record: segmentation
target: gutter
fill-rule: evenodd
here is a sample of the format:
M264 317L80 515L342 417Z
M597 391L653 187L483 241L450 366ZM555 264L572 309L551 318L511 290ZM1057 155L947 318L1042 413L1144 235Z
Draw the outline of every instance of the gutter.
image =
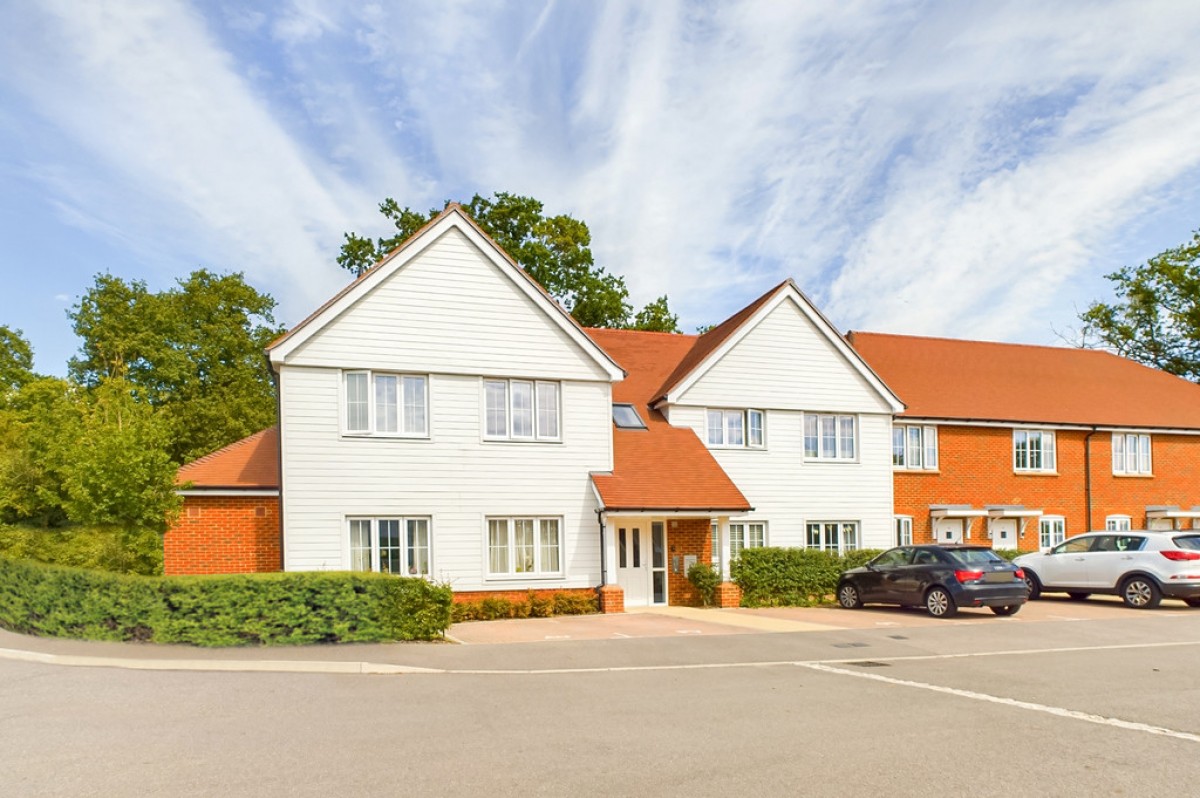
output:
M1094 425L1085 437L1084 443L1085 445L1085 490L1086 520L1087 522L1086 531L1090 531L1094 529L1092 522L1092 495L1091 472L1090 439L1099 431Z

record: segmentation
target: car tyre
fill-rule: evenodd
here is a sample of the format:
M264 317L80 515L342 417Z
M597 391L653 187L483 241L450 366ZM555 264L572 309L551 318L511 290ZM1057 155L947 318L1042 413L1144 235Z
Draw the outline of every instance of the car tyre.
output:
M1121 586L1121 596L1126 606L1137 609L1153 609L1159 605L1162 598L1161 591L1156 583L1148 577L1135 575L1125 580Z
M1037 576L1031 571L1026 569L1024 578L1027 588L1027 599L1031 601L1039 599L1042 592L1042 586Z
M847 609L860 609L863 605L860 593L855 585L849 582L845 582L838 587L837 596L840 606Z
M1022 605L1009 605L1007 606L992 606L991 609L994 614L998 616L1011 616L1016 614L1020 609Z
M936 618L950 618L957 614L958 609L953 598L945 588L935 586L927 592L925 600L925 608L930 615Z
M1091 594L1087 592L1068 592L1068 596L1070 600L1075 601L1083 601L1088 599Z
M1184 599L1185 603L1190 607L1200 608L1200 598L1188 598Z

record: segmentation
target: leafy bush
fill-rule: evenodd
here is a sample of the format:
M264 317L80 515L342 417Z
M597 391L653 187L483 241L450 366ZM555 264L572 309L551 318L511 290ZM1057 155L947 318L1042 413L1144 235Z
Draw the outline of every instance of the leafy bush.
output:
M720 581L720 573L710 564L697 562L689 568L686 575L688 580L697 590L705 607L712 606L716 600L716 591Z
M1029 552L1024 552L1014 549L997 549L993 551L999 556L1007 561L1011 561L1016 557Z
M267 645L431 639L440 636L450 624L451 589L421 580L378 574L333 572L154 578L104 573L0 558L0 626L23 633L102 640L180 643L202 646Z
M742 605L749 607L786 606L811 606L830 602L836 590L838 579L842 571L862 565L879 554L879 550L859 550L840 555L831 552L788 548L755 548L742 550L738 559L731 563L731 577L742 590Z
M21 560L32 560L43 563L128 574L155 575L162 573L163 553L161 535L152 530L130 530L94 527L69 527L54 529L26 526L12 526L0 525L0 556Z
M491 596L476 600L454 602L452 609L453 623L478 620L491 620L513 618L548 617L563 615L594 614L600 611L596 595L576 592L565 592L557 591L548 595L530 590L524 599L514 600L503 597Z

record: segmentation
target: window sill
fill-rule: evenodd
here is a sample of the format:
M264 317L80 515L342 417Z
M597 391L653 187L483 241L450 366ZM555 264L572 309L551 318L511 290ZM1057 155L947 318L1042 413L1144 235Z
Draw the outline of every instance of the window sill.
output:
M894 466L893 469L894 473L901 474L899 473L918 475L940 475L940 469L922 469Z
M856 465L861 462L856 459L809 458L805 458L803 464L821 465Z
M1124 479L1154 479L1154 473L1113 473L1113 478Z
M397 441L432 441L431 436L427 434L421 435L388 434L374 433L355 433L342 431L339 437L343 440L374 440Z
M539 444L546 445L563 444L562 438L554 439L522 438L493 438L485 437L480 440L486 444L503 444L532 445Z
M1055 477L1060 474L1055 470L1022 470L1014 469L1013 473L1016 476L1047 477Z
M538 581L542 582L561 581L565 580L565 575L560 573L550 574L531 574L497 575L487 575L484 579L484 584L510 584L520 582Z

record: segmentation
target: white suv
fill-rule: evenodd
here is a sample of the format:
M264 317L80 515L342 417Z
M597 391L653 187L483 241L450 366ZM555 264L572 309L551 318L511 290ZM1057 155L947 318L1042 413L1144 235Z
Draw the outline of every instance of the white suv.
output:
M1200 530L1174 530L1158 531L1132 530L1127 531L1096 531L1073 537L1044 552L1027 554L1015 558L1014 563L1024 569L1030 599L1037 599L1042 592L1066 592L1072 599L1083 600L1093 593L1120 595L1127 607L1154 608L1166 597L1183 599L1189 606L1200 607Z

